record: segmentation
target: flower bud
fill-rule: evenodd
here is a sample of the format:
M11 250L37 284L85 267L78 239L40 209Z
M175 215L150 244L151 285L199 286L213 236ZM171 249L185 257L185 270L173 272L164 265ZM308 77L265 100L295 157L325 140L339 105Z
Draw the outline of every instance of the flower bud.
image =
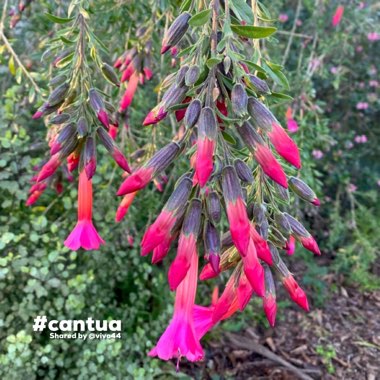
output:
M101 70L104 77L111 83L117 86L118 87L120 87L119 80L117 75L113 68L109 64L105 63L103 63L102 67L101 65Z
M267 240L269 235L269 224L267 219L265 218L261 225L259 225L258 224L257 229L261 237L265 240Z
M265 217L266 211L266 207L262 204L254 204L253 209L253 218L256 223L256 224L261 225L266 219L266 215Z
M52 145L50 150L50 154L53 155L61 150L63 146L64 142L74 137L75 137L76 140L76 125L73 123L71 123L63 127L54 141Z
M196 237L199 235L201 223L201 219L202 205L199 199L192 199L188 207L182 227L182 233L186 235L192 234Z
M198 65L192 65L188 70L185 76L185 84L189 87L195 84L199 78L200 74L200 69Z
M239 159L235 159L234 165L236 172L241 181L251 184L252 184L254 180L253 176L252 171L245 162Z
M55 86L63 84L67 79L68 78L64 75L58 75L50 80L49 85L50 86L54 87Z
M183 65L185 66L181 66L181 67L178 71L177 75L176 76L176 82L177 86L182 87L185 83L185 78L187 71L188 73L189 67L188 65Z
M64 144L62 144L62 148L60 150L59 156L61 160L62 160L67 157L75 150L78 145L78 141L76 133L76 126L74 129L74 133L71 135L66 139Z
M86 138L86 140L83 157L84 163L84 167L88 180L92 178L95 173L96 169L96 147L94 137L90 136Z
M212 222L217 223L220 221L221 217L221 206L218 194L214 191L213 190L206 198L206 208L208 215Z
M249 75L248 77L249 79L250 85L258 95L269 94L270 92L270 90L266 82L266 81L263 80L253 75Z
M68 121L71 117L71 115L67 113L61 113L63 114L59 114L50 119L49 123L51 124L58 125L62 124Z
M150 159L146 165L148 167L153 167L156 173L158 173L166 169L173 161L179 152L181 147L175 142L171 142L155 153L151 159Z
M293 217L287 213L282 214L284 215L288 222L293 233L301 237L307 237L310 235L309 233L303 225L297 220Z
M77 132L79 137L82 138L87 135L89 130L88 125L86 118L82 116L78 121L77 128Z
M129 173L131 172L127 160L120 150L116 145L114 141L103 127L99 127L97 130L98 135L102 143L107 150L112 156L115 161L118 165L118 166Z
M228 56L226 56L223 61L223 63L224 73L227 74L229 73L231 66L231 58Z
M187 12L184 12L177 17L169 28L166 32L164 38L162 42L161 54L163 54L169 50L173 46L177 44L182 38L185 34L189 26L188 22L191 17L191 14Z
M277 190L278 194L282 200L287 201L289 201L289 193L287 189L276 183L275 182L275 186Z
M103 100L102 98L94 88L91 88L89 91L89 98L91 107L96 114L98 114L100 111L105 109L105 105Z
M255 98L251 97L248 100L248 112L252 119L254 125L266 131L271 131L273 123L279 124L277 120L270 110L261 102Z
M275 323L277 309L276 300L276 295L275 286L271 270L269 266L263 263L264 270L265 292L263 299L263 308L270 326L274 327Z
M165 210L172 211L176 210L183 207L187 202L192 189L192 180L188 177L183 177L178 184L170 196L164 207Z
M167 109L176 104L178 104L182 102L186 95L187 89L187 87L180 87L175 84L173 84L167 91L164 95L161 104Z
M212 267L213 270L217 275L220 271L219 265L220 263L220 239L219 234L216 228L211 222L207 222L205 228L204 236L204 240L205 252Z
M279 226L279 228L287 234L290 234L291 232L291 227L289 222L285 215L283 213L279 212L280 213L276 213L274 219L277 226Z
M197 122L199 118L201 112L202 104L200 100L198 99L194 99L189 105L186 110L184 120L186 128L192 128Z
M63 83L55 89L53 90L49 96L47 101L50 107L58 104L62 102L65 98L67 94L70 87L71 86L67 83Z
M289 180L289 186L292 191L297 194L300 198L305 200L317 206L321 205L319 200L316 196L313 190L306 184L301 180L295 177L290 177Z
M302 308L307 311L309 311L309 307L307 297L305 293L295 280L292 275L290 275L282 279L284 286L288 292L292 300L296 303Z
M231 92L231 98L232 108L235 114L239 116L244 116L247 112L248 97L244 87L240 84L235 84Z

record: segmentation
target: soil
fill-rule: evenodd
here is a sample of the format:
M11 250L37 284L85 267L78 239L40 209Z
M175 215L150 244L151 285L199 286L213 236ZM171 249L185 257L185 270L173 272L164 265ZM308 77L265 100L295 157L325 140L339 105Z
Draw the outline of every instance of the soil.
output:
M295 307L280 310L286 316L272 329L249 328L236 334L225 332L222 339L216 341L210 340L205 344L206 360L194 364L181 362L181 370L194 379L241 379L248 380L269 379L278 380L315 379L332 380L336 379L353 380L380 380L380 291L364 293L354 288L345 288L335 284L339 289L324 306L322 310L314 308L308 314Z

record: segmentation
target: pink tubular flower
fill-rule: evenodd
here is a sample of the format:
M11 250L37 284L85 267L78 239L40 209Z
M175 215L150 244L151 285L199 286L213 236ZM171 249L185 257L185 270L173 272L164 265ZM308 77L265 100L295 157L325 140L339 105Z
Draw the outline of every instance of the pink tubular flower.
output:
M274 327L276 318L277 310L276 298L272 294L268 294L263 297L263 308L266 315L268 321L271 327Z
M135 192L145 187L151 180L153 176L153 168L141 167L130 175L126 179L122 184L118 190L117 195L124 195Z
M196 175L198 182L201 187L204 187L208 180L213 170L213 157L215 146L215 142L207 138L198 139L197 146L196 161L195 165Z
M176 357L179 361L181 357L185 357L190 361L194 362L203 359L204 353L194 328L194 318L193 313L197 284L198 258L195 251L191 258L191 265L184 279L178 287L176 293L173 317L169 325L153 349L149 352L149 356L157 356L163 360L168 360Z
M120 105L119 112L122 112L126 110L131 104L134 96L137 89L139 77L137 72L134 72L129 80L127 88L121 100Z
M254 245L252 240L250 240L247 255L242 258L243 262L244 272L247 278L256 294L262 297L265 293L264 274L264 270L259 261L257 257L257 253Z
M263 260L266 264L271 265L273 264L273 259L269 248L267 243L260 235L253 224L251 224L250 231L250 237L252 240L254 244L258 256L260 260Z
M289 136L283 128L277 123L272 123L272 131L268 132L267 134L271 142L275 148L278 154L298 169L300 169L301 165L301 161L299 151L297 146L293 140Z
M159 244L159 245L154 248L152 258L152 264L156 264L164 259L164 258L167 254L170 248L171 244L175 237L173 236L169 236L171 237L166 240L165 240Z
M166 117L168 112L165 109L161 104L159 104L155 107L148 113L143 122L143 126L146 126L158 123Z
M26 206L30 206L34 204L40 197L43 193L47 187L47 184L45 183L38 183L34 185L31 188L29 192L30 194L26 202Z
M134 199L137 193L138 192L133 192L133 193L126 194L118 207L118 208L116 212L115 219L116 222L120 222L125 216L127 214L128 210Z
M234 167L230 166L226 166L223 170L222 175L222 188L225 199L227 215L232 239L236 247L241 255L245 256L247 253L250 237L250 224L247 213L245 203L242 196L242 192L239 180Z
M240 275L239 282L237 289L237 298L240 312L241 311L245 309L249 302L252 297L254 290L249 280L244 272L243 271Z
M155 222L149 227L145 233L141 243L142 251L141 255L145 256L164 241L168 240L170 237L170 233L176 221L176 218L173 211L168 211L164 209L157 218Z
M295 280L292 275L288 275L287 277L283 278L283 284L286 289L288 292L292 300L296 303L302 308L307 311L309 311L309 307L307 297L305 293Z
M335 27L339 25L342 19L344 11L344 6L340 5L341 6L338 6L332 18L332 26Z
M303 247L317 255L321 255L321 253L317 243L314 238L310 235L306 237L300 237L299 240L303 246Z
M273 180L284 188L288 188L288 186L285 172L281 166L273 155L269 148L265 145L257 144L255 154L254 156L256 161L258 162L265 174Z
M40 182L54 174L56 170L57 170L61 163L58 152L57 154L53 155L49 160L42 168L37 178L37 182Z
M285 249L288 255L292 256L295 252L296 244L296 239L292 236L290 236L289 239L286 244Z
M105 243L103 239L100 237L95 228L92 221L92 180L88 180L87 175L83 169L79 176L78 197L78 222L73 230L64 242L65 246L75 251L81 247L86 250L91 250L98 249L100 245Z

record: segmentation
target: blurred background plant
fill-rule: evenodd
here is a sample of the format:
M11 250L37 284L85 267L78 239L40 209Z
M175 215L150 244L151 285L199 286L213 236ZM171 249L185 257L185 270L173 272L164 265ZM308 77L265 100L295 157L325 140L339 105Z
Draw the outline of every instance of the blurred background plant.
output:
M162 194L153 186L139 194L124 221L115 225L114 218L118 202L114 195L120 182L113 163L105 155L98 158L98 169L93 181L96 186L94 220L99 232L106 234L108 244L96 252L70 252L62 243L75 221L76 187L70 183L59 196L50 188L32 208L24 206L33 166L37 164L46 148L46 127L42 121L33 121L31 116L46 94L50 68L41 57L47 43L62 26L47 19L45 12L66 18L69 2L31 1L20 7L18 1L9 1L2 16L0 27L0 90L3 95L0 101L0 252L0 376L6 379L35 378L150 378L155 375L174 376L171 365L164 366L146 356L173 312L166 282L166 267L152 267L146 259L140 257L139 242L146 225L157 213L170 191L176 172L170 175L166 190ZM301 208L294 202L294 212L307 223L312 233L317 237L324 255L316 260L297 246L296 254L289 258L291 266L306 262L300 269L314 307L322 307L327 297L333 297L334 286L326 287L327 278L344 279L344 283L367 290L379 289L379 256L378 245L380 209L378 199L380 182L379 157L379 63L378 5L353 1L295 1L277 0L267 5L270 14L281 14L277 25L279 32L263 48L268 50L275 61L284 64L293 98L276 106L276 111L301 148L303 163L302 178L313 187L323 204L319 210ZM154 77L137 91L130 110L128 131L121 125L121 145L128 154L126 141L135 141L138 146L152 143L152 131L141 126L144 116L157 102L156 86L170 69L172 58L159 57L160 34L171 19L177 15L179 1L117 2L103 0L89 3L91 23L114 59L126 51L126 42L134 39L136 29L154 14L157 22L153 36L152 58ZM124 336L120 341L70 341L50 340L46 333L36 334L31 329L33 317L44 314L53 319L122 319ZM249 305L249 310L224 324L228 330L241 328L253 323L266 325L256 305ZM173 130L169 119L155 131L156 141L167 141ZM346 6L340 23L333 28L331 21L338 5ZM113 91L113 101L117 103L122 95ZM200 291L209 294L209 285L202 284ZM211 339L224 333L218 328Z

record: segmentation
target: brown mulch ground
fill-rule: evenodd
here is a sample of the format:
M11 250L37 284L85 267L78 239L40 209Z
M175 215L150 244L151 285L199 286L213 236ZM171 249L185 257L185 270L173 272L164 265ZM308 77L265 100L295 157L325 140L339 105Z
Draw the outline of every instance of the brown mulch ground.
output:
M380 291L365 293L352 289L339 286L339 292L326 302L323 309L314 309L307 314L293 307L280 311L285 314L285 319L277 323L276 328L267 330L251 328L237 334L225 333L222 340L211 341L205 346L206 358L204 362L193 364L181 363L181 370L195 379L269 379L280 380L313 379L375 380L380 379Z

